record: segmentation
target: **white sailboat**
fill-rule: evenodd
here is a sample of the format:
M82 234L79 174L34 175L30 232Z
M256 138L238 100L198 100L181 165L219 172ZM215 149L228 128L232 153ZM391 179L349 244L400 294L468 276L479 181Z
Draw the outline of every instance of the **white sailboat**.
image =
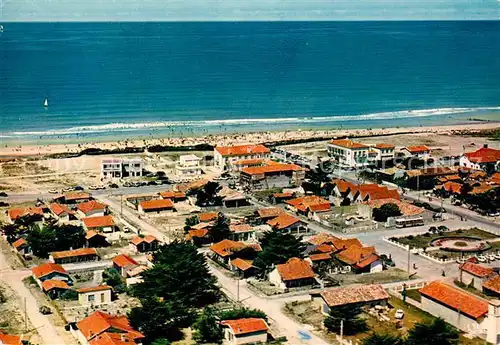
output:
M48 99L46 98L44 102L44 107L48 107Z

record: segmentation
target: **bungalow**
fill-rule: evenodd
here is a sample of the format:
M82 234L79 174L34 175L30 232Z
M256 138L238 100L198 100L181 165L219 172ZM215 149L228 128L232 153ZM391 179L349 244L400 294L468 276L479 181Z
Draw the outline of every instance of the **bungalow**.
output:
M456 182L450 181L448 181L441 185L437 185L434 189L435 193L436 193L444 197L448 197L453 196L460 195L463 187L463 184Z
M160 195L162 199L169 199L173 201L174 203L186 200L187 197L185 193L184 192L176 191L166 191L164 192L160 192L159 195Z
M189 230L185 237L186 241L191 241L193 244L197 246L206 245L212 242L212 239L209 232L208 228L195 229L194 227ZM202 225L206 225L209 223L199 223Z
M198 221L201 223L205 222L207 223L216 219L218 218L219 212L209 212L205 213L200 213L198 216Z
M292 288L316 285L315 274L312 269L311 265L305 260L298 258L291 258L286 263L278 265L269 273L269 281L282 290L285 291Z
M63 204L56 203L52 203L48 206L53 215L58 219L62 221L69 221L75 219L76 219L75 214L75 212L65 205Z
M330 210L330 202L327 200L321 197L313 195L309 195L311 196L306 196L293 199L286 201L287 207L294 212L299 214L308 215L309 212L313 212L318 209L326 210Z
M120 274L122 277L126 278L127 276L127 272L132 269L140 265L136 261L129 256L122 254L113 258L112 263L113 261L113 268L117 270Z
M214 166L220 170L224 170L231 169L234 162L245 159L268 159L270 156L270 150L262 144L258 144L256 145L249 145L227 146L219 146L214 149Z
M390 189L386 186L382 186L377 184L362 184L357 187L357 192L354 197L353 201L358 202L365 202L373 200L392 198L393 199L400 200L399 192L395 189Z
M107 212L107 205L103 203L99 202L95 200L90 200L92 201L83 202L78 204L76 208L77 209L77 213L80 218L87 217L100 217L104 216Z
M253 227L248 224L232 224L228 227L231 233L230 239L234 241L242 241L242 242L255 240L255 231Z
M483 293L489 296L495 297L498 298L500 297L500 275L494 275L493 277L483 281L482 285L482 289Z
M330 182L331 188L331 195L335 197L340 201L338 202L344 204L347 202L343 200L348 200L348 204L352 203L357 195L357 185L343 179L335 179Z
M363 307L368 306L372 307L378 305L386 306L390 296L383 287L382 285L374 284L368 285L352 285L340 288L334 288L311 294L311 299L315 305L316 304L323 314L328 315L331 308L343 306Z
M224 335L225 343L232 345L255 344L263 344L267 343L268 333L269 328L264 319L258 318L242 318L244 319L228 320L221 321L221 324L224 328Z
M157 250L160 244L160 241L153 236L152 235L148 235L142 236L143 235L139 235L132 238L131 243L133 249L137 252L143 253Z
M13 208L9 209L7 213L9 222L13 224L15 221L22 217L27 216L31 217L36 221L38 222L43 220L44 212L42 208L40 207L23 207L19 208Z
M431 217L430 212L428 215L425 209L416 206L410 203L391 198L387 198L385 199L377 199L362 203L357 205L358 213L361 216L367 218L372 219L373 215L373 210L382 206L386 204L393 204L398 206L402 216L390 217L396 219L409 217L422 216ZM388 225L390 222L388 219Z
M247 278L254 275L255 274L257 270L255 266L253 266L253 260L239 258L235 258L231 260L230 261L229 267L231 271L236 271L239 277Z
M46 280L42 282L42 288L43 292L47 294L51 299L55 299L59 298L61 294L65 293L66 291L70 290L70 288L66 282L62 280Z
M483 286L482 284L489 279L497 275L493 269L489 267L484 266L470 262L466 262L459 266L460 274L460 282L461 282L467 285L473 285L476 290L482 291Z
M81 345L98 345L102 344L117 345L122 345L126 343L134 344L132 343L140 344L144 338L144 335L140 332L131 327L129 322L126 316L116 316L100 311L96 311L89 316L76 323L75 327L72 329L72 333Z
M261 221L265 222L277 217L285 214L285 212L283 208L279 207L268 207L270 208L266 208L260 209L255 212L258 217Z
M155 213L160 214L166 212L171 212L175 210L174 205L174 203L169 199L160 199L158 200L154 200L144 201L140 203L138 207L138 211L143 214Z
M49 261L53 263L60 264L72 263L90 261L97 261L100 259L95 248L81 248L79 249L55 252L52 252L49 257Z
M244 169L240 172L240 180L242 185L252 190L263 190L275 188L284 188L301 186L305 177L305 169L295 164L286 164L273 162L273 163L258 167L252 167Z
M322 267L326 267L323 265L330 265L332 261L332 255L328 252L324 252L326 253L310 253L306 259L305 260L309 262L315 272L319 271Z
M97 232L93 230L88 230L90 231L87 231L85 236L86 242L86 247L92 248L107 247L110 245L107 241L107 240L106 236L101 233Z
M152 200L157 198L156 194L145 193L147 194L138 194L128 195L124 197L124 199L127 205L133 209L137 210L138 206L141 202L146 201Z
M275 193L271 196L271 200L273 204L275 204L282 203L286 201L294 198L294 193L288 192L283 192L281 193Z
M81 288L77 290L79 304L84 305L90 305L94 306L95 305L107 304L111 303L112 299L112 287L107 285L101 285L99 286L89 287L85 288Z
M29 246L27 242L24 238L21 238L12 243L12 245L17 252L22 255L27 254L31 251Z
M23 345L23 344L21 336L14 335L10 335L3 333L0 330L0 345Z
M341 251L334 256L342 263L350 266L352 271L356 273L370 273L381 272L383 269L383 264L379 256L376 254L375 247L367 247L352 245Z
M419 158L425 160L429 159L431 154L431 149L425 145L417 145L415 146L408 146L402 149L401 152L407 157Z
M42 289L42 283L47 280L58 280L65 281L67 284L72 285L72 280L68 272L61 266L57 264L51 263L46 263L32 268L32 275L35 280Z
M291 215L285 213L266 222L268 223L272 228L286 232L292 234L302 234L310 232L307 225L308 224L298 218Z
M72 204L72 205L81 203L82 202L86 202L92 200L92 196L88 193L82 192L68 192L56 197L54 200L57 202L65 204Z
M464 153L460 158L459 163L461 167L464 167L478 170L482 170L488 172L493 172L499 170L500 166L500 150L493 149L488 147L488 145L484 145L484 147L473 152Z
M247 247L244 243L240 242L233 241L228 239L223 240L214 244L210 247L212 259L224 265L228 266L231 258L233 254L237 251Z
M223 203L226 208L239 207L247 206L250 203L248 203L246 195L244 193L234 192L229 192L231 193L226 193L223 197Z
M105 216L100 216L86 217L82 219L83 226L86 231L92 231L108 233L113 232L115 228L114 219L110 214Z

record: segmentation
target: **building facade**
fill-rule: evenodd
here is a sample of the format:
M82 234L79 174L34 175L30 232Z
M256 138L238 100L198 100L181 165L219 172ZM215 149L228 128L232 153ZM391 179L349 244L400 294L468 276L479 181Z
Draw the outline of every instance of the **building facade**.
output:
M361 144L348 139L341 139L339 140L332 140L327 144L327 148L328 154L337 165L341 167L350 168L361 168L369 166L373 163L370 160L369 152L370 148L368 145Z
M143 163L142 159L138 158L126 159L118 159L103 159L101 162L101 178L105 179L108 178L114 178L137 177L141 177L143 170Z
M232 164L233 163L240 160L255 159L270 159L270 150L262 144L258 144L256 145L249 145L227 146L219 146L214 149L214 166L221 170L231 170Z

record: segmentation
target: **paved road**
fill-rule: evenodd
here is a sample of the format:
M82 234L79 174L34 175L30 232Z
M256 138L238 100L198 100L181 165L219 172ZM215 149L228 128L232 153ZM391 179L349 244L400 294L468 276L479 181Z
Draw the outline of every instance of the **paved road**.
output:
M19 297L19 303L20 309L26 302L26 312L31 325L36 329L44 344L49 345L64 345L65 341L59 334L50 321L49 317L43 315L39 313L37 300L23 283L23 279L31 275L31 271L27 270L14 270L9 267L7 259L4 253L0 249L0 279L6 283L16 292Z

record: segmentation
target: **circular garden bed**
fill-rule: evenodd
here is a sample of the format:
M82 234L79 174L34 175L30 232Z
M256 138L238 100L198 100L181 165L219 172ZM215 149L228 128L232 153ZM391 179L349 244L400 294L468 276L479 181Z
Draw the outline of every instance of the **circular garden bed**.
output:
M491 246L484 240L480 238L470 237L442 237L433 240L430 244L433 247L438 247L443 250L451 251L470 252L481 252L491 248Z

